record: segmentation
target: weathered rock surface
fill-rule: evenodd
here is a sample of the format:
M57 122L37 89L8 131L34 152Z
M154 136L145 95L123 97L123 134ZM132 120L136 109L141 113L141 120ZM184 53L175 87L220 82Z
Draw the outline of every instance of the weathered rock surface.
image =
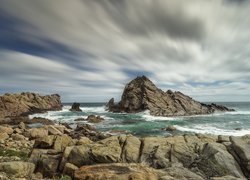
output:
M28 179L32 176L33 179L37 179L59 177L63 173L77 179L103 179L107 178L112 179L151 179L170 180L181 179L186 180L193 179L197 180L208 179L245 179L250 178L249 171L249 149L250 140L249 135L239 137L217 136L200 134L192 135L181 135L169 137L147 137L141 138L130 135L104 136L100 140L100 134L92 126L85 124L80 125L74 130L70 130L62 125L46 125L40 128L33 128L35 136L30 136L31 129L27 129L26 125L21 123L20 125L15 127L5 126L7 131L0 133L3 138L0 142L0 177L8 177L17 178L22 177ZM21 168L11 164L13 161L19 165L24 164ZM44 130L46 131L46 136L38 135ZM17 150L22 147L22 151ZM6 171L7 167L11 169Z
M223 106L214 104L207 105L194 100L190 97L185 95L180 92L173 92L169 90L165 92L159 89L146 77L142 76L143 77L138 77L127 84L124 90L122 95L121 100L118 104L115 104L113 98L108 102L107 107L108 110L114 112L124 112L131 113L140 112L145 110L149 110L151 115L160 116L182 116L202 114L210 114L216 111L233 111L233 109L229 109Z
M0 172L4 172L5 173L12 178L25 178L29 179L31 176L35 168L35 165L33 163L17 161L12 161L14 162L6 162L0 163Z
M105 119L101 117L100 116L90 115L89 115L86 120L91 123L98 123L103 121Z
M243 170L248 177L250 177L250 135L244 135L246 136L238 137L230 137L230 139L232 143L232 149L234 152L233 154L235 158L243 169Z
M29 114L42 112L50 110L61 110L62 106L60 98L61 97L57 94L42 96L38 94L32 93L22 93L20 94L6 94L2 96L0 96L0 119L13 118L13 117L29 115Z
M86 179L90 180L94 180L98 179L99 180L105 180L109 179L111 180L115 180L119 179L120 180L157 180L162 176L163 176L167 174L163 172L140 164L129 164L116 163L112 164L106 164L90 166L84 166L75 171L74 179L79 180L86 180Z
M75 130L70 132L69 135L70 136L74 139L79 139L84 136L89 138L90 140L95 141L96 141L104 139L108 137L110 137L110 135L106 134L103 133L98 131L92 126L88 124L78 124Z
M75 112L81 112L82 110L80 108L80 103L73 103L71 107L70 111Z

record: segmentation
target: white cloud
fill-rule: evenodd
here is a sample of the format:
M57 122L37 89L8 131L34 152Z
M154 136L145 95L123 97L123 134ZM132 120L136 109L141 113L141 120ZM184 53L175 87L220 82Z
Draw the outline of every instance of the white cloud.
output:
M164 88L176 88L202 100L209 100L213 95L215 100L223 94L223 100L237 99L237 93L239 100L250 100L249 88L250 68L250 41L250 21L248 17L250 5L246 0L242 3L230 3L224 0L192 0L188 1L182 0L152 0L138 1L130 0L124 1L68 0L38 0L34 2L30 0L17 1L10 0L1 4L0 9L21 23L14 27L18 33L18 37L27 42L46 48L55 48L48 42L55 42L70 50L69 57L73 57L74 61L57 53L40 57L19 52L2 50L0 61L0 72L1 76L0 85L4 89L27 89L50 93L55 90L65 96L67 101L79 96L83 102L90 97L97 97L92 101L101 101L113 96L117 97L123 86L134 74L126 71L147 72L154 82Z

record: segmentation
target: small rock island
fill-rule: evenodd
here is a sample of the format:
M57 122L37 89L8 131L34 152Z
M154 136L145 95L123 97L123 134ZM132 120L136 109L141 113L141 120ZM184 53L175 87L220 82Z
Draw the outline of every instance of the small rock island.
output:
M112 112L120 112L135 113L147 110L149 110L150 114L156 116L185 116L194 115L211 114L215 112L235 111L233 110L221 105L213 104L215 103L209 104L205 104L194 100L190 97L178 91L174 92L170 90L165 92L155 86L155 84L145 76L141 76L136 78L130 82L126 85L121 98L120 102L116 104L114 102L114 98L110 99L110 100L107 104L107 109Z

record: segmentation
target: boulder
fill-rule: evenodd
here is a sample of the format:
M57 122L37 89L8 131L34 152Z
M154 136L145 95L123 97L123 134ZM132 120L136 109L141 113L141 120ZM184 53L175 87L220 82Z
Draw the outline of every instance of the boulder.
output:
M139 161L140 151L141 143L140 139L139 139L136 137L132 136L128 136L123 144L122 154L121 158L122 157L123 162L133 163L137 163Z
M41 138L35 140L34 148L49 149L53 147L56 137L55 135L48 135L50 136L45 136Z
M55 127L57 126L52 125L48 125L48 126L43 127L48 130L49 135L61 135L64 133Z
M15 161L11 162L6 162L0 163L0 172L5 172L9 177L14 178L25 178L29 179L34 171L35 167L36 166L32 163L19 161Z
M11 118L19 116L25 116L30 114L42 112L50 110L61 110L62 106L60 98L61 97L57 94L42 96L38 94L32 93L22 93L20 94L6 94L2 96L0 96L0 119L3 118L11 117Z
M96 141L104 139L108 137L110 137L110 135L109 134L105 134L96 130L94 127L88 124L78 124L75 130L70 132L69 131L69 136L70 136L74 139L80 139L82 137L87 137L92 141Z
M80 108L80 103L76 103L76 102L72 104L70 111L75 112L81 112L82 110Z
M29 138L31 139L42 138L48 136L48 130L47 130L43 128L33 128L28 130Z
M0 126L0 132L3 133L5 132L6 133L10 135L12 134L14 130L10 127L8 126Z
M59 167L59 171L63 171L64 168L66 163L67 163L69 155L71 151L75 146L67 146L64 151L62 157Z
M76 144L79 145L83 145L92 143L94 141L92 141L87 137L81 137L77 142Z
M12 134L11 136L13 140L19 141L24 140L25 140L25 136L24 136L20 134Z
M63 174L70 175L68 176L73 177L75 172L78 168L78 167L70 163L66 163L63 170Z
M58 172L57 170L58 170L59 165L62 155L60 154L54 155L46 154L42 154L39 159L36 169L36 172L38 172L42 173L44 177L49 177L51 178L55 176Z
M116 136L112 136L103 140L99 141L91 146L91 156L93 160L97 163L112 163L119 162L121 161L120 157L122 150L120 146L118 138Z
M244 178L244 176L239 165L238 164L231 154L229 153L224 145L216 143L206 143L200 155L196 160L197 162L197 167L204 173L207 178L214 177L219 176L217 177L229 175L239 178Z
M18 125L18 128L24 130L27 128L25 123L24 122L20 122Z
M163 130L170 131L175 131L176 129L177 128L172 125L170 125L168 126Z
M9 138L9 135L5 132L1 133L3 132L0 132L0 140L3 141L4 141Z
M83 145L79 146L76 146L70 149L67 149L71 151L70 152L68 156L67 161L68 162L75 165L75 166L80 167L84 165L88 165L93 164L93 162L90 156L90 146L88 145Z
M239 137L235 137L231 136L230 139L230 140L232 144L232 148L234 152L233 154L238 161L244 171L246 176L249 178L250 178L250 135L244 135L246 136Z
M169 90L165 92L159 89L146 77L142 76L143 77L138 77L133 80L126 85L122 95L120 103L114 104L113 97L107 104L107 109L112 112L121 112L134 113L149 110L151 115L160 116L184 116L202 114L210 114L216 111L233 111L233 110L220 105L213 104L209 105L193 100L191 97L187 96L180 92L173 92Z
M103 121L105 119L101 117L100 116L90 115L89 115L86 120L91 123L98 123Z
M75 143L70 136L69 136L65 134L61 135L57 135L54 141L53 149L59 152L63 152L64 150L67 146L71 146L75 144Z

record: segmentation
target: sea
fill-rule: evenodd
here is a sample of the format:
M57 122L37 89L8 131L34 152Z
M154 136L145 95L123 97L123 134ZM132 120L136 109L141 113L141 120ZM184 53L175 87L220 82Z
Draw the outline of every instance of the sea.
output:
M233 112L216 113L207 115L200 115L180 117L158 117L150 115L148 111L137 113L113 113L105 110L105 103L81 103L81 108L82 112L73 112L69 111L72 103L64 103L63 109L60 111L51 111L44 113L30 115L30 118L37 117L43 117L54 121L57 123L66 123L75 128L77 123L87 123L95 126L97 130L113 134L131 134L142 137L145 136L168 136L180 134L192 134L199 133L203 134L222 135L243 136L241 135L250 134L250 102L216 102L216 103L237 110ZM80 122L74 120L80 118L87 118L87 115L100 115L105 120L100 123L92 124L85 121ZM171 132L162 129L170 125L176 126L176 130Z

